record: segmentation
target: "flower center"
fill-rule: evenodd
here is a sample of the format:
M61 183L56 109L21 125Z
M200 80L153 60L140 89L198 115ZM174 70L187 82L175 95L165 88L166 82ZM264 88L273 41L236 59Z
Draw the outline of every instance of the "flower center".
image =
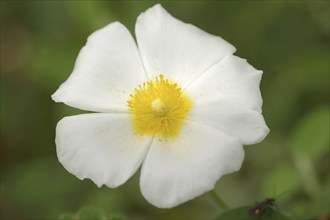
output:
M151 80L140 85L134 89L134 93L130 95L130 99L128 101L128 106L130 107L133 117L133 126L136 133L140 135L156 135L164 137L174 137L178 135L188 113L192 107L192 101L185 95L181 89L175 82L165 79L163 75L158 75L154 81Z

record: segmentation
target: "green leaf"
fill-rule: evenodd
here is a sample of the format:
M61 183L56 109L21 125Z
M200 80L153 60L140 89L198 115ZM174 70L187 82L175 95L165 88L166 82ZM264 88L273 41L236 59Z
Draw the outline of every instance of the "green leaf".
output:
M291 218L283 214L277 210L271 208L267 208L259 215L254 215L254 218L252 219L261 220L290 220Z
M250 206L245 206L239 208L233 209L226 212L217 217L215 220L291 220L291 218L283 214L278 210L274 208L268 207L263 210L258 214L254 214L250 212L251 208Z

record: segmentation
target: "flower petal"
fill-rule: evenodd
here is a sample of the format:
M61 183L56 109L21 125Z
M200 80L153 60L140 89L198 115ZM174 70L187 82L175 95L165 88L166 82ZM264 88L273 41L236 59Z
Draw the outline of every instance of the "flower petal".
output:
M262 74L262 71L257 70L249 64L243 59L232 55L225 58L193 82L186 90L187 94L195 103L197 105L218 100L231 102L246 108L261 112L262 99L259 87Z
M151 142L151 137L138 137L133 134L131 123L131 117L127 114L109 114L96 113L92 114L85 114L63 118L58 124L56 130L56 137L57 155L59 160L66 169L80 179L89 178L100 187L103 183L109 187L116 187L122 184L135 173L144 159Z
M260 142L266 137L269 132L269 129L266 124L263 117L259 112L252 110L248 109L237 104L235 104L225 101L218 100L214 102L201 104L202 105L195 106L189 114L189 119L195 121L211 126L218 128L232 136L238 138L244 145L255 144Z
M167 78L171 79L178 83L183 88L205 71L224 57L235 52L236 49L231 45L221 38L210 34L190 24L185 23L171 16L167 11L163 9L161 5L158 4L139 15L136 24L135 29L138 45L143 63L148 76L152 78L157 75L162 74Z
M68 80L62 84L58 90L53 94L52 98L57 102L63 102L67 105L85 110L104 112L115 112L128 111L127 102L129 95L138 84L146 81L146 75L143 68L137 47L129 31L119 22L114 22L99 30L90 35L86 44L81 50L78 57L73 71Z
M244 156L244 151L241 143L236 139L215 128L192 122L186 122L185 126L182 130L180 136L174 140L164 140L155 138L144 162L142 166L140 181L140 185L142 193L147 200L152 204L161 208L170 208L184 202L192 199L214 188L216 182L221 176L238 170L241 166Z

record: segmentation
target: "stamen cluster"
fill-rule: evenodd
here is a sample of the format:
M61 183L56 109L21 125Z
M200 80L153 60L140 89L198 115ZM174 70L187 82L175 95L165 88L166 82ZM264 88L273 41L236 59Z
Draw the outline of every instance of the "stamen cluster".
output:
M130 95L130 99L128 100L128 104L133 114L133 122L136 133L140 135L156 135L168 137L173 137L177 135L186 117L192 106L191 100L187 97L176 83L164 78L164 75L158 75L154 81L151 80L140 85L134 89L134 93Z

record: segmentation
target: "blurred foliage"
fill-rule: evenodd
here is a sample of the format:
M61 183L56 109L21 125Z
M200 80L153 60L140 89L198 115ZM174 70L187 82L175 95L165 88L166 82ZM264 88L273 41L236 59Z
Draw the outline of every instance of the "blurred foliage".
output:
M125 220L127 219L124 215L116 213L111 214L107 214L107 212L97 207L90 206L86 206L78 210L76 214L67 213L63 213L59 216L59 220Z
M151 1L1 1L1 58L0 67L1 75L0 90L1 112L0 116L1 162L0 200L1 219L55 219L59 217L63 219L87 219L88 215L99 215L98 209L107 214L122 213L130 219L213 219L221 214L216 205L207 194L173 209L166 210L154 208L142 198L138 185L138 174L118 189L98 188L89 180L80 181L66 171L57 161L54 140L56 123L65 116L83 112L51 101L50 96L69 75L73 67L77 55L90 33L115 20L121 21L134 34L134 25L137 15L157 2ZM238 48L237 55L248 59L251 64L264 72L261 87L264 100L263 113L270 128L271 132L264 142L253 147L246 147L246 159L240 171L222 178L218 183L216 189L233 208L248 205L268 197L277 198L277 206L291 216L298 216L303 219L311 217L320 219L329 214L329 165L329 1L316 1L160 1L171 14L184 21L195 25L209 32L223 37ZM93 211L86 211L86 207L96 207Z

